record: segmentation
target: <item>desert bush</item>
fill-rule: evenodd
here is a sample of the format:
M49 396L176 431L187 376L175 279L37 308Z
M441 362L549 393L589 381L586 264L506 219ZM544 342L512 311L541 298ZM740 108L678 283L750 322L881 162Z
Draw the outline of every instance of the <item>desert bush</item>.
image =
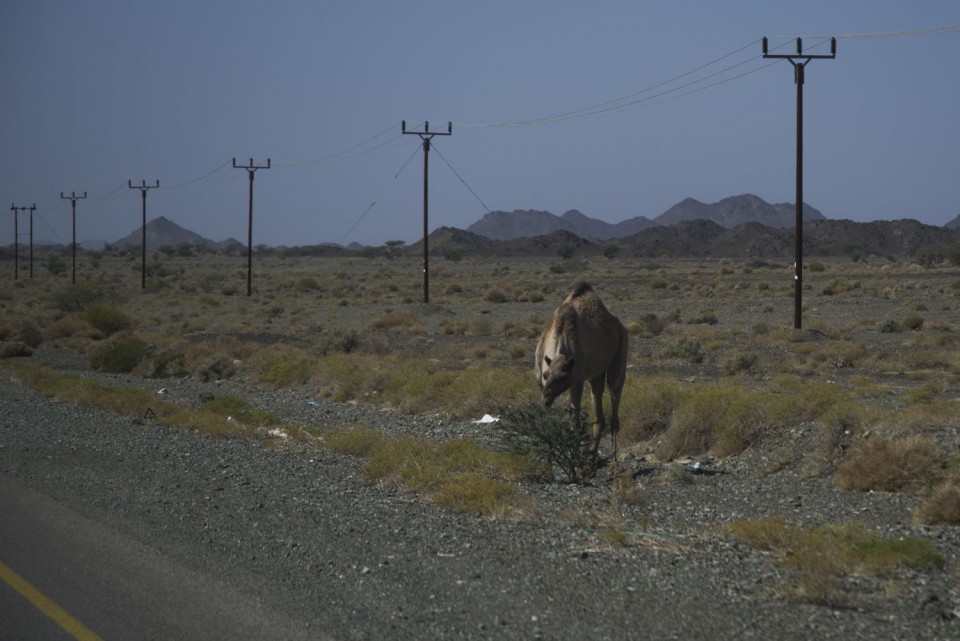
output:
M58 276L66 272L68 268L66 264L60 256L56 254L50 254L45 264L46 269L54 276Z
M658 278L651 281L650 284L651 289L666 289L670 283L667 280Z
M320 289L320 285L314 277L310 276L305 276L296 280L294 284L294 289L299 292L306 292Z
M16 341L0 341L0 359L24 357L28 357L32 355L33 351L31 347L24 342L15 340Z
M503 406L500 410L500 420L497 424L497 432L507 450L521 456L531 456L545 464L551 469L555 467L560 470L568 482L573 483L583 481L592 464L591 456L592 440L585 427L587 423L584 413L578 418L569 410L556 407L547 408L535 401L519 405Z
M700 455L711 452L719 456L728 456L742 452L755 442L765 427L765 411L769 400L767 395L726 386L712 386L696 390L683 400L672 414L669 425L656 451L658 457L663 460L669 460L679 457Z
M86 281L82 281L75 284L65 286L53 292L53 302L59 310L67 313L83 311L90 304L113 298L107 291L97 284Z
M622 426L620 436L626 444L645 440L663 432L668 428L672 415L689 393L680 383L673 381L633 376L628 376L623 394L620 414Z
M880 327L881 333L898 333L902 331L902 326L895 320L891 319L884 322Z
M461 293L464 291L462 286L457 283L450 283L445 287L444 292L445 294L450 295Z
M230 378L237 373L238 368L233 357L225 353L220 352L206 355L193 369L193 377L204 382L223 380Z
M725 374L729 375L733 375L744 372L748 372L752 370L756 364L758 359L756 354L752 353L737 353L730 356L724 361L723 366Z
M118 304L107 301L96 301L87 305L81 313L81 318L93 327L101 332L106 336L110 336L122 330L129 328L132 324L132 320Z
M149 376L153 378L165 378L184 377L189 375L189 371L186 363L186 355L180 350L169 349L158 352L153 358L151 370Z
M929 438L921 436L910 436L896 439L879 436L875 436L861 442L838 467L834 474L834 484L838 489L845 490L895 492L920 489L933 481L941 472L944 456L938 445Z
M661 353L664 358L674 358L688 361L692 363L701 363L704 358L701 342L695 339L681 338L671 344L664 346Z
M500 304L507 302L507 295L500 289L489 289L484 296L484 300L489 303Z
M650 338L658 336L664 331L669 324L668 318L659 318L655 313L646 313L637 320L628 324L627 329L629 334L646 338Z
M416 325L417 319L413 313L405 312L390 312L373 322L373 327L380 330L389 329L393 330L403 328L410 328Z
M924 318L919 314L910 314L902 320L902 326L910 330L917 331L923 328Z
M38 347L43 341L43 334L31 321L24 321L20 326L17 336L18 340L33 348Z
M143 340L131 335L118 335L111 339L103 342L92 349L88 357L90 366L94 369L112 373L129 373L142 361L148 356L148 346Z
M960 525L960 478L952 476L946 479L935 487L919 509L916 516L921 522L931 524Z

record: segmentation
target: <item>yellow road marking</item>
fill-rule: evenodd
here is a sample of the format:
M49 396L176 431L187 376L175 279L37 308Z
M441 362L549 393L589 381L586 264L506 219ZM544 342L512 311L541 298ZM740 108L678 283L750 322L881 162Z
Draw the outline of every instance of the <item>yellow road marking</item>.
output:
M56 623L77 641L104 641L101 637L86 627L55 602L37 589L26 580L0 561L0 578L45 615Z

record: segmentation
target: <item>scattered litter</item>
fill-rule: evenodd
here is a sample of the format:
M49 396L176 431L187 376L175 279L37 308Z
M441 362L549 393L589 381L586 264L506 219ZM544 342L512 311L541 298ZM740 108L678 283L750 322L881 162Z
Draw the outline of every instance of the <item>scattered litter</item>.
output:
M237 420L232 416L228 416L226 420L229 422L234 422Z
M316 401L310 400L306 400L308 401L305 401L304 405L308 407L317 407L318 403Z
M162 388L156 392L159 395L166 395L168 392L167 388Z
M284 430L277 428L269 430L268 435L279 438L289 438L289 436Z
M691 467L694 472L700 472L702 468L702 463L699 461L695 461L692 465Z
M482 418L472 422L478 424L487 424L497 422L501 419L492 416L489 414L485 414Z

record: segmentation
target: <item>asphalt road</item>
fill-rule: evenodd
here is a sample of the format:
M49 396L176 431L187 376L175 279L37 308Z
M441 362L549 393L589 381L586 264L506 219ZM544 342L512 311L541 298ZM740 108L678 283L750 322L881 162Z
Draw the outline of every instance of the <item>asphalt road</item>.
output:
M135 540L88 518L8 477L0 476L0 617L0 640L119 639L133 641L153 639L323 639L324 634L265 606L257 598L187 568Z

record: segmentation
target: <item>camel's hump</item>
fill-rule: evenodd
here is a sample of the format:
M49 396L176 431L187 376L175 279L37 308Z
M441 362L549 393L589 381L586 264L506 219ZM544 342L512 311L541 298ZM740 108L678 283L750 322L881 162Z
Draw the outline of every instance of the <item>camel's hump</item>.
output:
M593 292L593 290L590 284L584 281L581 281L575 284L568 298L572 299L579 297L588 293Z

